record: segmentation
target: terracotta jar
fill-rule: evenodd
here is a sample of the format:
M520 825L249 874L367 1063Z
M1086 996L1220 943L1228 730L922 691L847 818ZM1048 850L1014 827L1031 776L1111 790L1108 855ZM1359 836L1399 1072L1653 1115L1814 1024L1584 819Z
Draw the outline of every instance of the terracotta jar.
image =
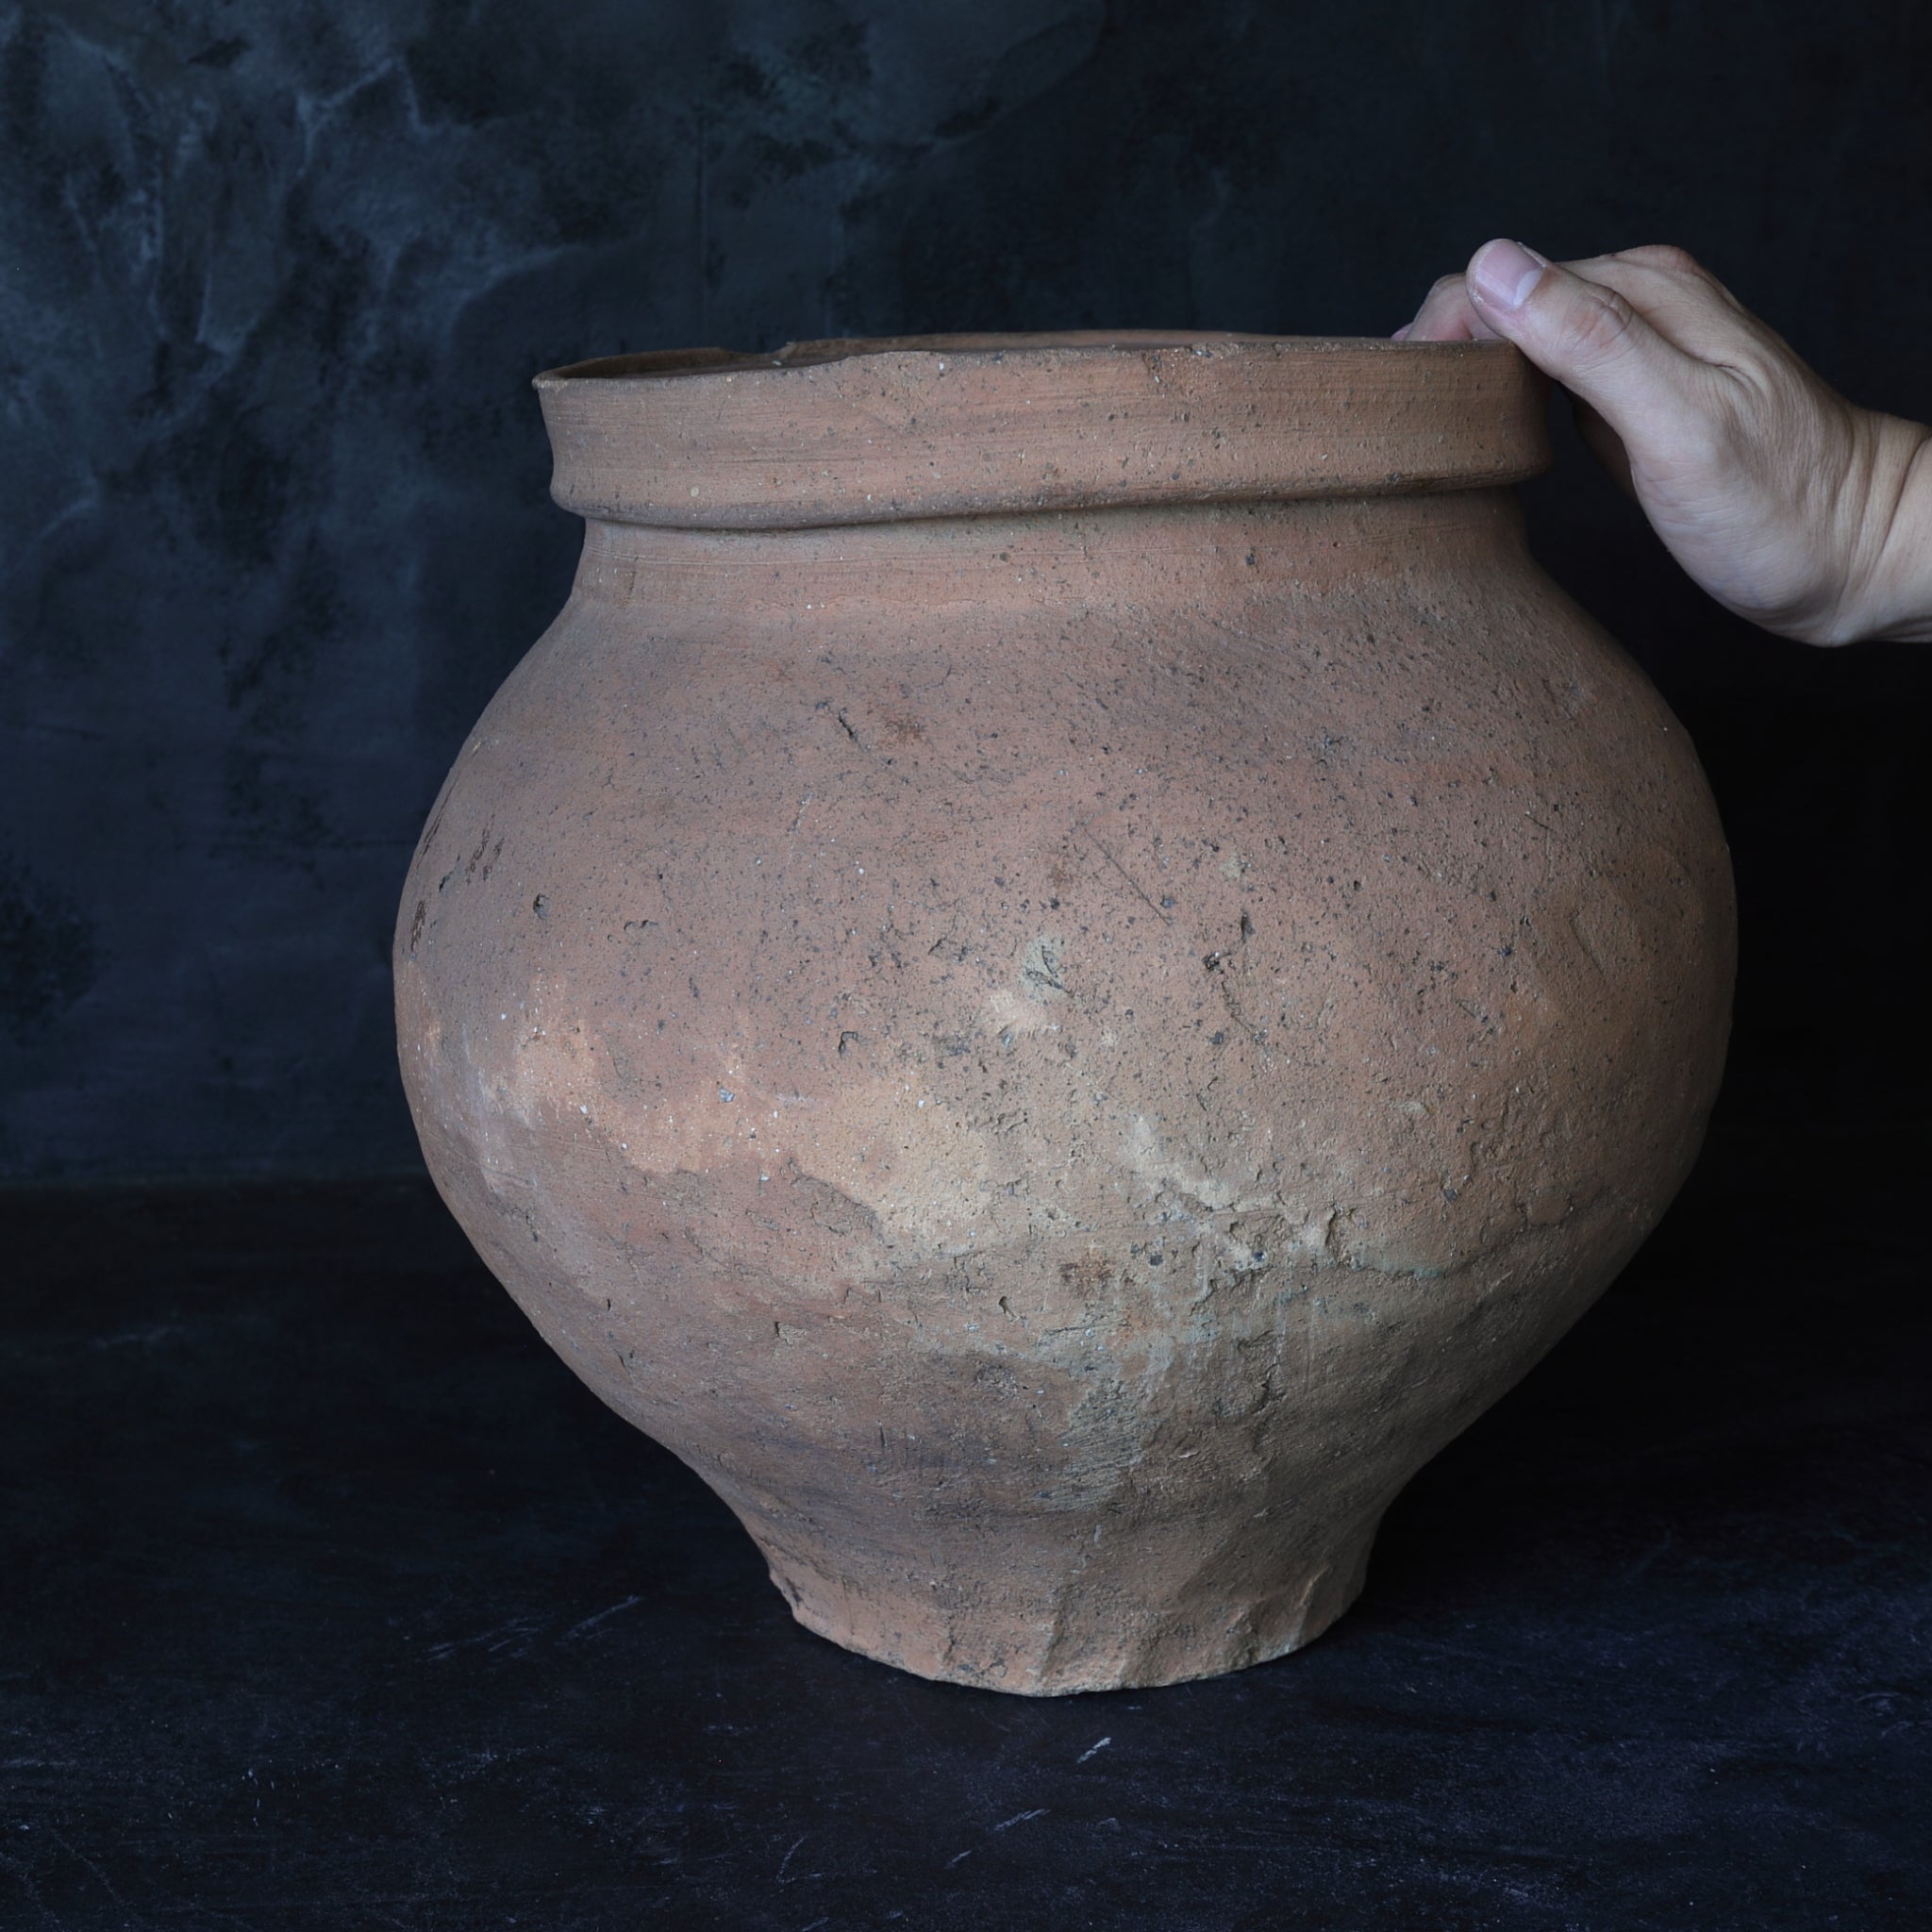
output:
M487 709L433 808L403 895L395 960L402 1065L428 1163L454 1213L540 1331L601 1397L701 1473L755 1537L800 1622L841 1643L925 1676L1036 1694L1165 1683L1250 1665L1307 1643L1359 1591L1379 1517L1414 1471L1534 1364L1621 1269L1685 1177L1721 1074L1735 943L1727 850L1688 737L1632 661L1534 566L1510 485L1547 461L1532 373L1504 345L1052 335L816 343L760 358L708 352L597 361L540 377L560 504L588 524L572 598Z

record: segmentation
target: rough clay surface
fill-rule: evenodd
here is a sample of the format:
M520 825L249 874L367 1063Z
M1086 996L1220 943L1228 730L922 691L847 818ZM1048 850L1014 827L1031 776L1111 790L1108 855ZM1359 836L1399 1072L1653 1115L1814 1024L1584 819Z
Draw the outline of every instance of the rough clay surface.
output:
M541 1331L596 1392L700 1471L745 1522L803 1623L918 1674L1028 1693L1155 1684L1243 1667L1307 1642L1353 1601L1381 1512L1414 1471L1531 1366L1615 1275L1688 1172L1721 1071L1735 946L1727 854L1691 745L1637 668L1535 569L1507 489L1084 508L808 527L702 530L591 520L573 599L490 707L432 812L403 899L396 955L401 1058L429 1165L464 1228ZM1524 393L1514 357L1478 351L1459 393L1474 449ZM649 410L628 407L596 463L654 475ZM1145 407L1149 358L1086 345L1060 354L1108 360L1124 395ZM730 411L724 372L664 378ZM1229 435L1197 389L1182 436ZM808 367L788 372L794 431L812 408ZM990 435L1024 400L986 379ZM572 391L580 441L596 420L594 375ZM1313 357L1300 414L1336 406Z

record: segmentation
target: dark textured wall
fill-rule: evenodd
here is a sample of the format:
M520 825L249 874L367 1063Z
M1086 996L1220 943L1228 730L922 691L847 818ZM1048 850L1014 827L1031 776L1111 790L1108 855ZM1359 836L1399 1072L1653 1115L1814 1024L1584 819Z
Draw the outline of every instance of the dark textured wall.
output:
M528 376L542 366L629 348L903 331L1132 325L1385 333L1407 318L1430 278L1498 231L1566 255L1660 239L1692 246L1843 388L1910 415L1932 414L1928 13L1896 0L1830 8L1669 0L1293 5L1220 0L633 0L540 8L525 0L63 0L0 11L0 1176L385 1169L415 1160L393 1070L386 958L394 897L415 832L465 727L565 595L578 531L543 495L548 463ZM1732 1099L1808 1130L1871 1108L1924 1118L1927 1065L1915 1008L1927 941L1918 757L1932 651L1812 652L1758 638L1705 606L1574 446L1529 501L1543 560L1648 662L1705 749L1739 855L1746 954Z

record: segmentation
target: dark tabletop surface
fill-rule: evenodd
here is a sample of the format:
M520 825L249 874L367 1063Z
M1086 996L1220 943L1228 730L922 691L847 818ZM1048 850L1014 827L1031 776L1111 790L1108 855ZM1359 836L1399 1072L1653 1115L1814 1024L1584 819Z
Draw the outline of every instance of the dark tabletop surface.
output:
M1922 1240L1926 1139L1904 1131L1823 1144L1734 1122L1625 1278L1524 1385L1423 1473L1388 1518L1361 1603L1307 1652L1232 1677L1174 1689L1034 1701L926 1683L850 1655L795 1627L731 1516L675 1458L605 1411L539 1342L424 1186L10 1194L0 1210L0 1926L214 1928L713 1926L790 1932L1019 1927L1922 1928L1932 1924L1931 1313Z

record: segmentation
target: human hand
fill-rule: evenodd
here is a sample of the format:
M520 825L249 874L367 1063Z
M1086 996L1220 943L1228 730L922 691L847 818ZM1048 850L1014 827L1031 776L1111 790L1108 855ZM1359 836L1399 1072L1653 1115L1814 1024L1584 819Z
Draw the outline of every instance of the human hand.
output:
M1400 339L1414 341L1505 338L1571 392L1582 435L1614 477L1634 496L1673 555L1701 587L1737 614L1786 637L1825 645L1874 638L1932 639L1932 429L1852 405L1813 373L1786 342L1682 249L1646 246L1561 265L1501 239L1479 249L1464 274L1440 279Z

